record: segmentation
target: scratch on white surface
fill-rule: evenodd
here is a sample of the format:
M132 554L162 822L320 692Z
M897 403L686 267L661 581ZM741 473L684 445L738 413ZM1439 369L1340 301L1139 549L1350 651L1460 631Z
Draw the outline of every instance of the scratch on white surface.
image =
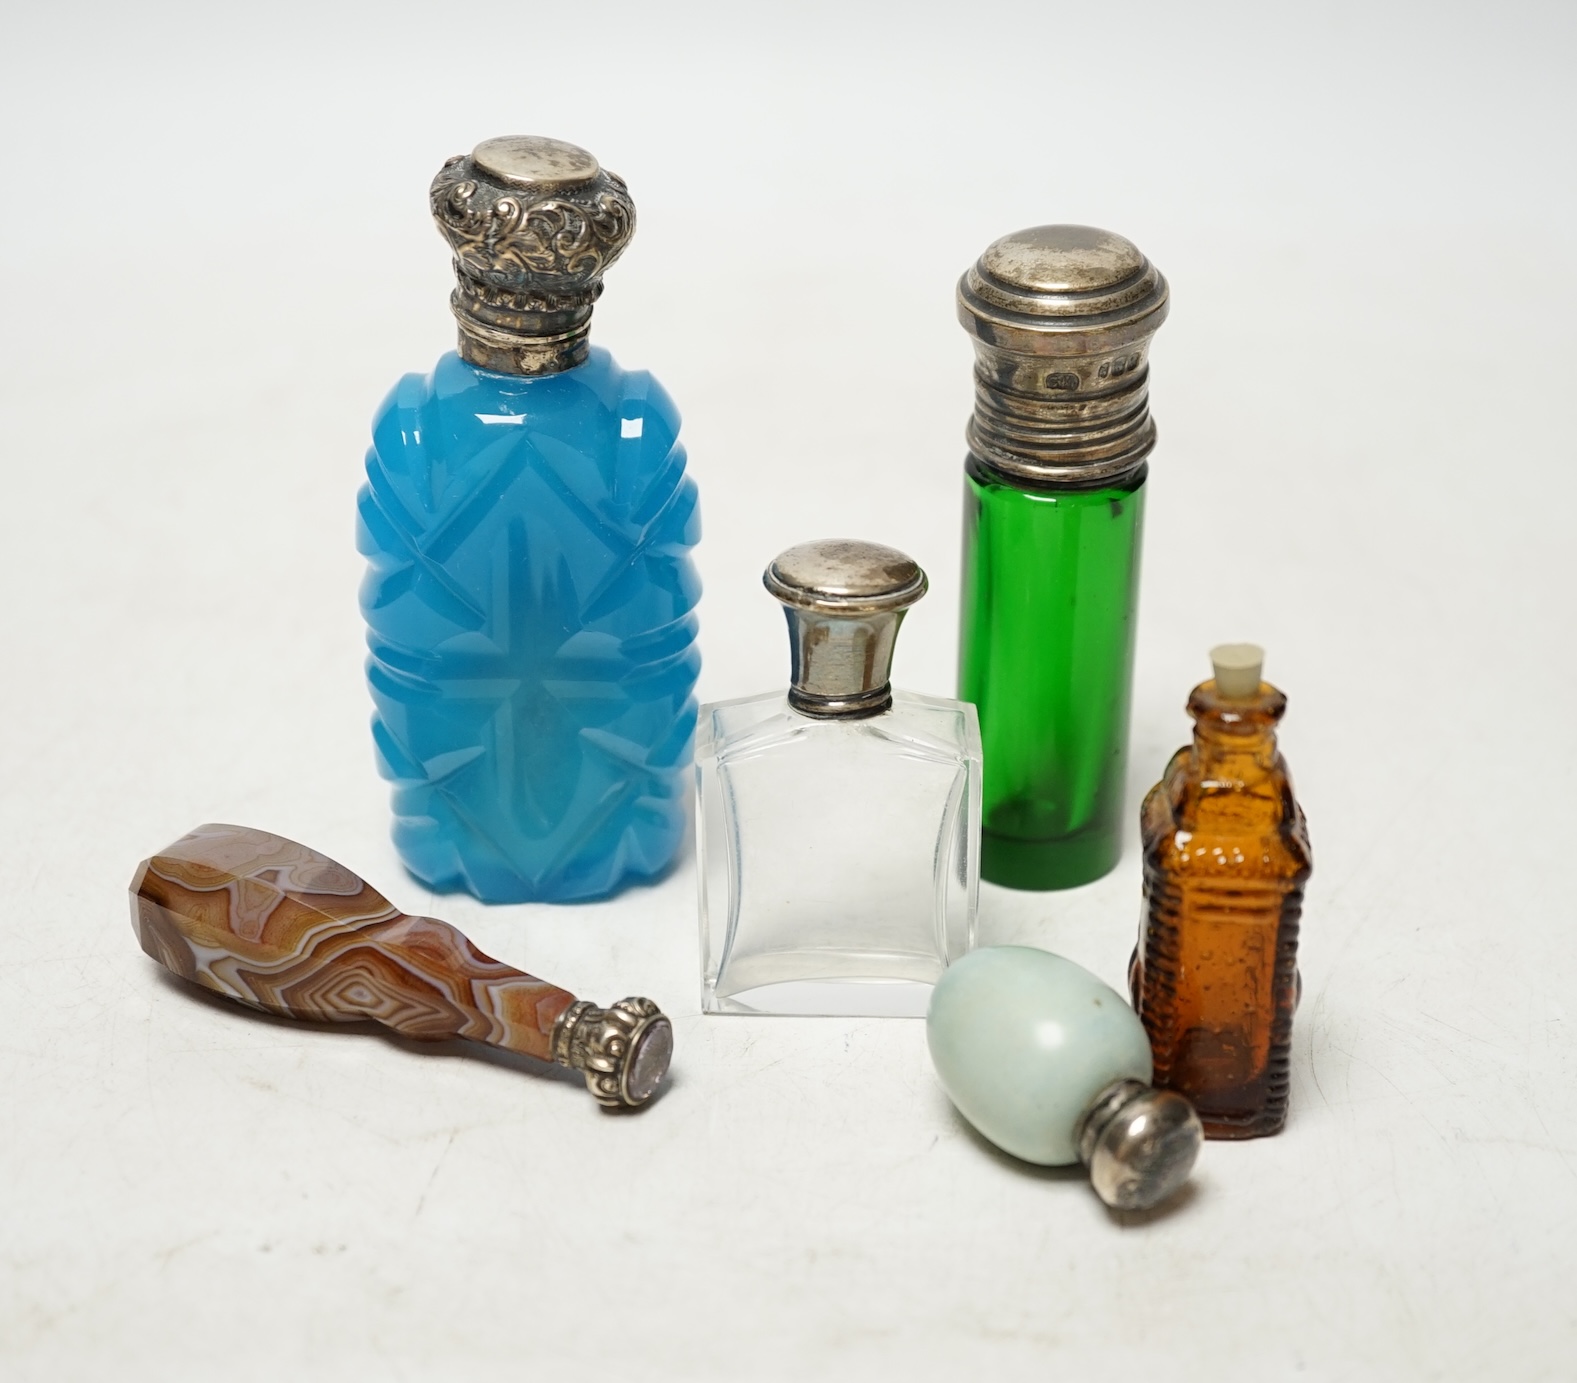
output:
M1361 850L1346 872L1337 878L1328 890L1323 890L1322 906L1327 909L1334 907L1349 884L1360 875L1379 849L1394 849L1397 824L1413 816L1415 804L1427 794L1432 794L1434 785L1447 763L1443 760L1430 771L1416 779L1413 788L1376 829L1370 833L1366 847ZM1338 957L1345 952L1359 929L1353 928L1337 950Z
M1348 1105L1354 1104L1350 1089L1350 1072L1353 1065L1363 1066L1390 1087L1405 1105L1417 1115L1421 1125L1429 1129L1442 1149L1449 1152L1450 1142L1437 1124L1426 1112L1426 1106L1416 1099L1408 1089L1400 1084L1377 1063L1360 1055L1349 1047L1332 1042L1330 1049L1347 1058L1349 1075ZM1449 1082L1453 1083L1449 1073L1443 1072Z
M450 1133L445 1145L436 1162L419 1198L413 1214L413 1221L420 1217L429 1193L458 1136L459 1130L454 1128Z
M1535 1099L1532 1103L1533 1112L1545 1134L1548 1149L1555 1153L1570 1176L1577 1180L1577 1168L1574 1168L1567 1150L1558 1143Z
M1326 1019L1326 991L1324 985L1316 996L1311 1018L1311 1024L1316 1031L1320 1031L1324 1025L1322 1020ZM1329 1108L1331 1102L1321 1083L1319 1073L1319 1063L1311 1050L1308 1065L1316 1090L1322 1102Z
M156 1251L153 1256L158 1262L161 1271L168 1269L172 1260L178 1255L215 1237L215 1231L209 1231L188 1238L162 1250Z
M1482 1043L1483 1040L1467 1030L1456 1025L1449 1023L1433 1014L1424 1011L1423 1017L1453 1032L1457 1033L1471 1042Z

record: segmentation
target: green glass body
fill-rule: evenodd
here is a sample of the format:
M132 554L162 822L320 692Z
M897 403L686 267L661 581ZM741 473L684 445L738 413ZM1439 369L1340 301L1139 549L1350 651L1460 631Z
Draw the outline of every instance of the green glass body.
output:
M959 696L978 707L983 747L982 878L1011 887L1039 890L1072 887L1098 879L1116 865L1120 852L1146 468L1106 487L1031 489L985 470L971 457L967 467Z

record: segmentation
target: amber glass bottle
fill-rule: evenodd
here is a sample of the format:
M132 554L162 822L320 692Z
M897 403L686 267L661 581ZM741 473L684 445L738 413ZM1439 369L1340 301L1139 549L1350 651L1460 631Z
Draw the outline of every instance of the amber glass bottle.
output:
M1187 708L1196 723L1193 745L1179 750L1142 806L1144 909L1130 976L1134 1002L1152 1043L1155 1085L1184 1093L1197 1108L1208 1138L1238 1139L1275 1134L1286 1122L1291 1028L1299 991L1296 952L1304 888L1312 866L1306 823L1276 741L1275 728L1285 710L1285 695L1261 680L1262 651L1253 645L1225 645L1211 651L1215 677L1193 689Z

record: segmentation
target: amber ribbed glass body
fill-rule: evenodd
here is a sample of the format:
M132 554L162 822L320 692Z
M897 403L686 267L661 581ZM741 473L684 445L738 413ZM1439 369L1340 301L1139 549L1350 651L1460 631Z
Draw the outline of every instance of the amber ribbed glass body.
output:
M1296 954L1303 895L1312 862L1305 821L1274 733L1287 704L1283 693L1261 681L1255 694L1239 698L1223 697L1212 679L1194 689L1187 708L1196 721L1194 744L1177 752L1142 806L1144 911L1130 975L1134 1001L1152 1043L1155 1085L1183 1093L1194 1103L1209 1138L1238 1139L1275 1134L1286 1122L1291 1030L1299 989Z

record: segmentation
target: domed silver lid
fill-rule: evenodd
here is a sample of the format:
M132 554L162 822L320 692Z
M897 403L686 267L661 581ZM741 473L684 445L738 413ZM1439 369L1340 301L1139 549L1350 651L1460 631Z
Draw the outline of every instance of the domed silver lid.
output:
M588 151L567 142L539 136L504 136L485 140L472 150L471 161L476 169L516 188L528 189L539 194L590 183L601 171L600 163Z
M925 595L928 579L914 560L896 549L860 540L834 539L804 543L784 551L768 565L763 580L767 590L783 604L789 627L792 662L790 705L801 713L821 718L871 716L891 707L890 668L898 630L906 609Z
M993 242L964 276L959 287L959 318L969 333L997 347L1039 356L1077 356L1103 353L1150 337L1167 316L1169 291L1165 279L1131 241L1114 233L1083 225L1049 225L1024 229Z
M1187 1180L1203 1143L1203 1125L1189 1101L1175 1092L1155 1089L1135 1080L1118 1082L1101 1093L1086 1112L1077 1133L1079 1156L1089 1171L1092 1186L1106 1204L1121 1211L1151 1209L1171 1197Z
M975 342L977 398L968 436L971 452L987 469L1030 484L1103 483L1137 471L1154 445L1155 429L1148 412L1148 342L1167 315L1170 294L1165 279L1132 242L1116 234L1088 226L1059 224L1027 228L993 242L958 283L958 318Z

